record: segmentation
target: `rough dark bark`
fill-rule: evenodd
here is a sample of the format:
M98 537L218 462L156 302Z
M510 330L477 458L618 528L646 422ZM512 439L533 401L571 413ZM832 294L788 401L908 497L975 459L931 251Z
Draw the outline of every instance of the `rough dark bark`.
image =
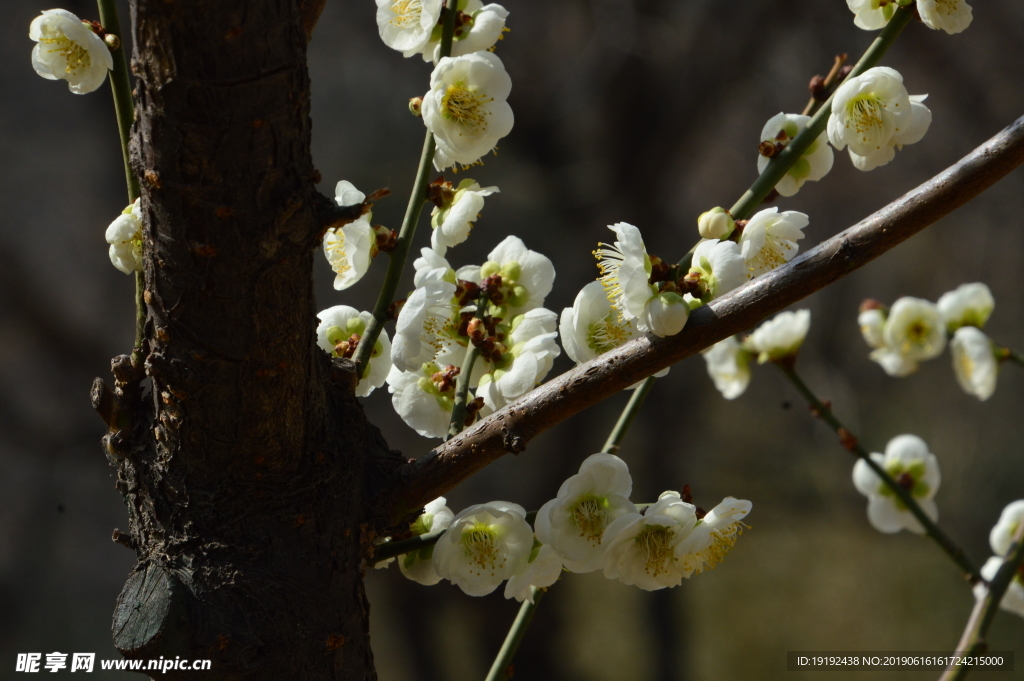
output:
M137 83L132 159L143 188L147 349L144 367L133 367L127 357L115 359L115 396L96 386L94 394L108 412L107 450L130 513L131 544L140 560L119 598L114 618L114 643L128 658L211 658L212 672L169 671L160 678L247 679L375 679L368 634L368 607L362 585L363 557L374 536L370 502L398 462L353 396L355 376L351 362L330 359L314 345L315 312L311 269L326 213L310 154L309 83L306 64L308 14L299 0L222 0L133 0L134 70Z

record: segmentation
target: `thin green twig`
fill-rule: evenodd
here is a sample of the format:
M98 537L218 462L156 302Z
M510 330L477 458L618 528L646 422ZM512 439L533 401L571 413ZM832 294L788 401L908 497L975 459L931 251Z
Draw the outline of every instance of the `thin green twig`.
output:
M547 590L531 586L532 603L529 599L524 600L500 650L494 661L485 681L504 681L510 678L509 668L514 657L539 604Z
M357 369L357 375L361 375L370 358L370 354L387 320L388 310L394 300L405 266L423 206L427 199L428 186L436 144L433 134L427 130L412 191L394 249L389 253L390 259L385 279L372 313L372 318L364 333L354 359ZM457 0L448 0L443 10L442 35L440 50L441 57L450 56L456 13Z
M470 339L463 363L456 381L456 392L447 439L454 437L464 429L467 416L467 401L473 367L480 354L480 348Z
M622 442L636 415L639 411L652 387L656 379L652 376L645 379L633 392L632 396L620 415L617 422L602 448L602 453L617 454Z
M924 512L909 491L902 486L883 468L876 462L871 457L849 430L837 419L830 407L824 403L813 393L796 373L793 368L782 363L775 363L814 409L814 414L832 428L840 437L842 446L866 463L875 473L893 492L922 525L927 533L964 573L966 577L972 584L980 579L980 572L963 550L952 541Z
M1010 362L1019 366L1024 367L1024 356L1008 347L999 347L997 350L997 356L1002 360Z

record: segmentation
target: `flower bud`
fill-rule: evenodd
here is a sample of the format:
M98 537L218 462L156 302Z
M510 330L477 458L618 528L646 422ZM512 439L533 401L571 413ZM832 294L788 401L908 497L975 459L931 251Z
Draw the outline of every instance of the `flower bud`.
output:
M423 101L423 97L414 97L410 98L408 106L410 112L414 115L418 117L422 117L421 109Z
M699 232L703 238L710 239L726 239L734 230L736 225L733 219L726 209L720 207L716 207L702 214L698 219L698 226Z

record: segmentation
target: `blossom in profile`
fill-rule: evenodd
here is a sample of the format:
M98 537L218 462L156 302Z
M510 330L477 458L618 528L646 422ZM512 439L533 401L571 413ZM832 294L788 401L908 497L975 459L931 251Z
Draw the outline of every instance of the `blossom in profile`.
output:
M788 197L795 195L806 181L820 181L832 169L834 158L832 150L828 143L827 133L823 131L774 187L781 196ZM766 123L761 133L761 141L757 163L759 173L763 172L772 158L786 148L804 128L810 120L809 116L779 113Z
M964 391L982 401L987 400L994 392L997 381L999 362L994 345L984 332L974 326L964 326L956 330L950 344L954 372L960 385Z
M106 78L107 72L113 68L113 60L110 50L101 38L75 15L63 9L52 9L44 11L30 23L29 37L37 43L32 52L32 64L36 72L45 79L67 81L70 91L76 94L85 94L98 89Z
M937 302L937 306L945 321L947 330L951 333L964 326L971 326L982 329L994 310L995 301L989 288L984 283L976 282L961 285L956 289L942 295Z
M856 26L865 30L875 30L883 28L891 18L898 6L896 0L847 0L848 7L855 15L854 21Z
M1024 499L1012 502L1004 508L997 523L990 532L990 545L996 555L990 558L981 569L981 576L988 581L992 580L1008 555L1013 543L1014 536L1024 521ZM1018 570L1011 580L1010 584L1000 604L1001 608L1024 617L1024 572ZM975 585L975 596L980 599L987 595L987 586L980 582Z
M917 0L916 5L918 13L923 23L930 28L936 30L942 30L951 35L961 32L969 26L973 19L971 6L964 0Z
M535 540L534 547L530 555L529 561L523 571L514 575L508 579L504 593L506 599L514 598L520 602L524 600L534 603L533 588L545 588L552 585L560 577L562 570L562 560L558 553L548 545L543 545Z
M431 214L431 224L433 228L431 243L432 248L439 256L444 256L448 248L463 243L468 237L473 226L473 221L477 219L484 205L484 198L498 192L498 187L481 188L474 180L468 178L461 181L448 200L443 202L442 206L435 206Z
M750 364L751 355L733 335L702 351L708 373L714 382L715 386L725 399L732 400L743 394L747 388L751 378Z
M810 223L807 214L795 211L779 212L777 206L757 212L748 222L738 241L747 269L748 278L757 277L789 261L799 250L798 241L804 237L802 229Z
M432 558L435 545L428 545L416 551L400 556L398 562L400 570L404 576L411 580L427 586L435 585L442 580L435 570ZM422 514L410 525L410 530L414 537L447 529L455 516L446 505L445 497L440 497L426 505Z
M760 326L746 339L745 346L752 353L758 356L758 363L772 362L785 362L794 359L806 337L809 329L811 315L809 310L804 310L782 312Z
M371 214L367 213L350 223L338 228L329 229L325 234L323 240L324 253L336 275L333 287L337 290L345 290L359 281L367 272L375 252L376 238L370 222ZM366 198L364 193L355 188L352 183L342 180L336 184L336 203L341 207L352 206L363 202Z
M887 445L885 454L871 453L871 459L887 472L899 485L908 491L925 514L933 521L938 519L938 509L933 499L941 480L937 459L929 450L927 444L919 437L907 434L894 437ZM869 522L882 533L894 533L904 529L921 534L926 530L905 505L864 460L858 460L853 469L853 481L857 490L869 499L867 511Z
M392 362L401 371L418 371L424 363L433 361L450 343L454 333L452 321L456 304L453 300L457 286L443 277L443 270L437 269L409 295L398 316L391 352Z
M740 246L736 242L707 239L698 244L693 253L689 274L699 290L699 298L702 303L706 303L738 287L747 281L747 270Z
M387 46L403 53L406 58L422 52L429 42L441 15L444 0L376 0L377 9L376 18L380 37Z
M838 151L849 147L849 154L855 167L866 172L894 160L895 150L921 140L930 125L932 114L923 102L927 95L909 95L898 72L888 67L874 67L855 77L846 79L835 92L827 128L828 138Z
M636 507L628 500L632 490L632 480L625 462L617 456L606 453L596 453L584 460L578 472L562 483L555 498L544 504L538 512L535 525L538 539L546 545L550 545L561 557L566 568L574 572L583 573L600 569L604 563L604 547L602 540L605 530L617 518L627 513L636 513Z
M528 565L534 543L534 533L525 519L525 509L511 502L495 501L490 503L471 506L456 515L448 529L435 545L433 560L437 574L458 586L469 596L484 596L495 590L501 582L523 572Z
M991 531L989 539L992 550L998 556L1003 557L1007 556L1015 534L1024 520L1024 499L1009 503L1003 510L998 521Z
M638 336L639 332L631 321L621 318L612 306L604 292L604 288L600 280L588 283L578 294L572 308L564 308L560 319L559 330L562 344L569 357L578 364L588 361Z
M320 321L316 331L318 346L333 357L353 358L364 331L372 319L372 313L343 305L338 305L319 312L317 316ZM356 396L367 396L375 389L383 385L392 367L391 358L391 345L386 331L382 329L355 391Z
M105 238L109 245L109 257L113 265L119 270L127 274L142 270L143 263L142 256L142 227L140 207L140 199L136 199L133 203L126 207L122 212L106 229Z
M751 510L750 502L729 497L702 518L698 517L697 508L686 502L675 492L664 492L656 503L642 513L625 513L609 525L602 539L606 546L604 576L647 590L655 590L679 585L683 579L716 566L734 544L743 527L742 520Z
M511 90L511 81L500 59L492 53L484 51L457 57L445 57L440 60L431 75L430 90L424 97L421 110L424 123L435 139L437 147L433 161L436 169L442 170L456 164L467 166L474 164L494 148L498 141L510 133L514 122L512 111L506 100Z
M999 605L1001 609L1024 617L1024 577L1019 570L1011 579L1010 583ZM987 582L995 578L996 574L1005 560L998 556L993 556L983 565L980 571L981 575ZM985 582L978 582L974 587L975 598L981 599L987 595L988 589Z

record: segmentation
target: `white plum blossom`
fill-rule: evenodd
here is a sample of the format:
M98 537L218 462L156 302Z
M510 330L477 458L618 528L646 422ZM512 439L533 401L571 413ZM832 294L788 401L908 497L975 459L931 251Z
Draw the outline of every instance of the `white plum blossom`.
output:
M951 35L965 30L970 24L972 20L972 9L966 0L917 0L916 6L922 22L931 29L942 30Z
M122 212L106 229L105 238L109 245L109 257L113 265L119 270L127 274L142 270L143 263L142 256L142 227L140 205L140 199L136 199L133 203L126 207Z
M726 498L702 519L698 518L696 506L682 500L676 492L664 492L656 503L646 509L644 514L626 513L612 522L604 533L603 542L606 546L604 572L605 577L647 590L655 590L679 585L682 579L714 567L721 562L743 528L742 520L752 507L749 501Z
M602 243L594 253L598 260L598 266L601 272L600 280L610 303L624 320L634 320L640 331L647 332L646 326L642 321L646 305L654 293L649 283L651 272L651 261L647 254L639 229L633 225L621 222L608 226L619 238L611 245Z
M732 400L743 394L748 387L751 377L749 364L751 357L750 353L744 349L735 336L731 336L702 351L706 364L708 373L714 382L715 386L725 399Z
M866 172L891 161L895 156L895 149L918 142L926 133L932 118L931 112L923 103L927 95L909 95L898 72L888 67L874 67L855 77L846 79L835 92L827 128L829 140L839 151L849 146L849 154L855 167Z
M430 280L443 280L454 284L456 279L456 273L446 259L431 248L423 247L421 251L421 256L413 261L414 273L414 286L419 287Z
M905 362L913 363L916 370L916 363L937 357L944 350L946 342L946 327L941 313L936 305L926 300L912 297L902 297L893 304L887 317L883 334L886 348L895 353Z
M867 307L862 307L858 317L858 324L863 337L866 343L873 348L881 348L885 347L884 333L884 327L886 319L886 312L880 307L873 306Z
M433 559L434 545L428 545L416 551L400 556L398 562L401 573L410 580L429 586L436 584L442 580L434 568ZM422 514L411 525L410 529L414 537L447 529L455 516L446 505L445 497L440 497L426 505Z
M523 572L527 566L534 544L534 533L525 519L525 509L511 502L495 501L490 503L471 506L456 515L448 529L435 545L433 560L437 574L458 586L469 596L482 596L491 593L503 581Z
M808 333L811 315L810 310L804 310L782 312L756 329L746 340L745 344L747 349L758 356L758 363L787 361L795 357Z
M700 301L706 303L736 288L747 281L747 270L740 246L736 242L708 239L699 243L693 253L689 274L696 277L701 292Z
M1009 503L1002 511L998 522L991 530L989 539L992 550L998 556L1003 557L1007 556L1015 534L1024 520L1024 499Z
M435 138L437 147L433 161L437 171L456 164L467 166L473 164L494 148L499 139L509 134L514 122L512 111L506 100L511 90L511 81L500 59L490 52L475 52L464 56L442 58L431 75L430 90L424 97L421 111L425 125Z
M66 80L72 93L81 94L92 92L101 86L113 64L111 52L103 40L75 15L63 9L53 9L44 11L30 23L29 37L37 43L32 52L32 65L36 72L46 80Z
M963 284L956 289L942 295L937 302L937 306L945 321L947 329L951 333L963 326L972 326L982 329L994 310L995 302L990 289L982 282L973 283Z
M919 363L904 356L899 352L889 347L885 337L885 327L887 319L887 312L875 301L865 301L858 316L858 323L865 342L873 349L869 356L871 360L879 364L889 376L904 377L916 372Z
M323 249L332 269L336 274L334 285L335 290L344 290L358 282L365 274L375 253L376 237L370 222L371 214L367 213L350 223L327 231L323 239ZM341 208L362 203L366 199L365 194L354 187L350 182L342 180L336 184L336 202Z
M469 0L464 3L460 2L462 15L469 19L468 23L456 26L451 47L451 57L456 57L472 53L491 49L503 36L505 25L509 12L503 6L496 4L483 5L481 0ZM435 31L422 51L424 61L437 63L441 57L440 53L441 31Z
M487 260L479 269L476 283L482 283L484 279L494 275L500 275L504 292L503 308L508 319L542 306L547 295L552 291L555 275L554 266L546 256L527 248L522 240L514 235L509 235L488 254ZM472 268L461 268L458 277L464 279L471 276Z
M561 557L566 568L574 572L583 573L601 569L604 564L604 548L602 538L607 527L617 518L627 513L636 513L636 508L628 499L632 489L632 481L626 463L616 456L605 452L589 456L581 465L579 472L562 483L555 498L544 504L538 512L535 527L538 538L546 546L550 545Z
M685 297L671 291L664 291L654 295L646 304L643 317L639 325L645 327L651 333L660 337L672 336L680 332L687 322L691 306Z
M799 249L797 241L805 236L802 229L810 223L807 214L795 211L785 211L779 214L777 206L757 212L748 222L738 240L742 256L746 264L748 278L753 278L772 270L793 258Z
M561 352L556 341L557 314L544 308L536 308L514 319L507 342L507 351L502 353L499 359L490 364L479 379L477 394L489 408L497 410L534 388L550 370L555 359Z
M366 328L372 319L372 313L365 311L359 311L346 305L338 305L324 310L318 313L319 324L316 331L318 346L333 357L352 358ZM391 345L386 330L381 330L363 374L359 381L355 392L356 396L367 396L375 389L383 385L391 369Z
M447 434L454 405L455 385L451 377L454 367L443 367L433 361L422 365L416 371L402 371L396 367L392 368L387 378L393 406L403 421L423 437L434 438L444 438ZM470 401L475 398L471 390L467 395Z
M516 574L509 578L504 593L506 599L514 598L520 602L524 600L534 603L533 588L547 588L556 582L562 571L562 560L558 553L550 546L540 544L536 542L530 556L530 561L521 573Z
M458 185L450 204L443 208L435 207L431 215L431 224L433 228L431 243L432 247L440 256L444 256L448 248L463 243L468 237L474 221L484 206L484 198L498 192L498 187L481 188L479 184L467 178Z
M776 191L785 198L795 195L806 181L820 181L832 168L834 159L832 150L828 143L827 133L823 131L812 143L775 186ZM766 123L761 133L761 150L757 163L759 173L763 172L772 157L783 149L801 132L810 120L809 116L779 113Z
M960 385L964 391L982 401L986 400L993 394L996 387L999 364L994 345L984 332L973 326L963 326L955 332L950 344L954 372Z
M1019 570L1013 577L999 605L1002 609L1024 617L1024 578ZM981 575L985 580L992 581L1005 560L998 556L993 556L983 565L980 571ZM984 598L988 592L985 582L978 582L974 587L975 597L979 599Z
M639 333L631 321L621 318L612 306L604 292L604 287L599 280L588 283L578 294L572 308L564 308L560 318L559 331L562 344L569 357L578 364L588 361L637 337Z
M444 0L376 0L377 9L376 18L380 37L387 46L401 52L406 58L422 52L428 44L439 20Z
M731 235L737 225L727 210L721 207L716 207L701 214L698 218L698 230L702 238L709 239L726 239Z
M896 0L847 0L848 7L855 15L854 23L857 27L867 30L875 30L883 28L891 18L898 6Z
M927 444L919 437L907 434L894 437L887 445L885 454L871 453L871 459L887 472L896 482L910 493L927 517L934 521L938 519L938 509L933 499L941 480L937 459L929 450ZM853 469L853 482L858 491L868 497L868 518L873 527L884 533L894 533L904 529L920 534L926 530L907 507L870 467L864 460L858 460Z
M454 313L456 284L441 278L442 270L433 270L432 275L420 284L408 298L397 319L391 355L393 364L401 371L419 371L422 365L431 361L449 345L451 321Z

